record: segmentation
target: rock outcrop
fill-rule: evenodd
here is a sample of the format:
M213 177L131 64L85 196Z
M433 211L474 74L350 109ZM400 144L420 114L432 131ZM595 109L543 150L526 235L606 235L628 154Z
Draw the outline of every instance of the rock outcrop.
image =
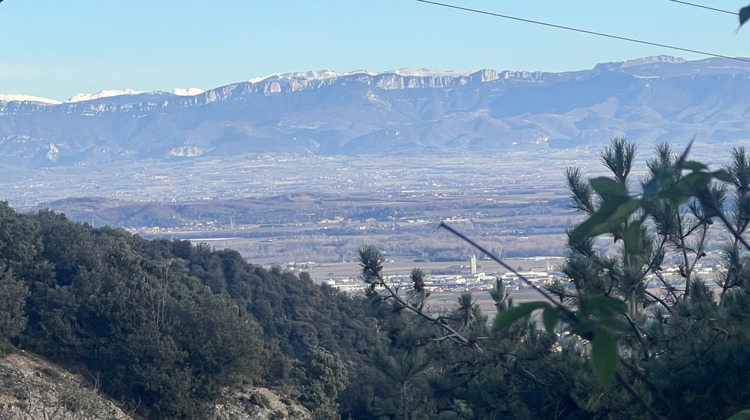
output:
M0 419L5 420L53 419L62 420L135 420L112 400L100 394L97 389L97 378L87 378L68 372L57 365L41 358L25 352L20 352L5 356L0 361Z
M242 390L231 392L217 402L214 416L214 420L269 420L286 419L305 420L312 419L311 412L297 402L287 397L277 395L269 389L257 387L247 387Z
M34 420L39 419L72 420L137 420L141 418L135 414L136 407L127 408L120 403L105 396L98 391L98 381L96 377L86 377L72 373L59 366L31 353L21 351L0 358L0 420ZM296 401L265 388L248 386L241 390L229 391L217 401L211 420L305 420L312 419L311 412Z

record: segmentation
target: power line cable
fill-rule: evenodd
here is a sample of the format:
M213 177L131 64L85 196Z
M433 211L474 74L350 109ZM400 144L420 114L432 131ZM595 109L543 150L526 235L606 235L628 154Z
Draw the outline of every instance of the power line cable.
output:
M653 42L587 30L528 19L511 16L477 9L473 9L455 5L428 0L416 0L419 2L460 10L512 20L576 32L619 40L647 45L660 47L668 49L698 54L713 57L722 58L750 63L750 59L729 56L698 50L691 49Z
M738 15L738 12L735 12L727 10L715 8L707 6L689 2L678 0L669 0L669 1L686 5L699 8L715 11L733 15Z

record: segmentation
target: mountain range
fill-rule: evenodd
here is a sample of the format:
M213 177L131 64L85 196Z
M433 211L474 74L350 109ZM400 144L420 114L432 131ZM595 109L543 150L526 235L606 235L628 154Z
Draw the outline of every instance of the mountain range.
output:
M169 92L105 91L92 95L77 95L66 103L19 95L0 95L0 158L25 167L51 166L138 159L186 159L200 156L217 157L247 153L275 153L337 155L387 154L398 155L437 154L470 152L491 153L514 148L565 148L604 144L617 135L646 144L667 141L735 142L750 138L750 62L720 58L689 61L664 55L634 60L600 64L589 70L558 73L484 70L473 72L453 72L407 69L380 73L323 71L274 75L204 91L185 89Z

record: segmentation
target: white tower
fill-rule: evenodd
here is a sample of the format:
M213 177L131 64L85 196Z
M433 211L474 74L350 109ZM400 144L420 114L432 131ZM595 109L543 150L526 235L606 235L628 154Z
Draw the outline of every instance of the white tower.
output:
M475 254L471 256L470 265L471 263L471 274L476 274L477 272L477 258Z

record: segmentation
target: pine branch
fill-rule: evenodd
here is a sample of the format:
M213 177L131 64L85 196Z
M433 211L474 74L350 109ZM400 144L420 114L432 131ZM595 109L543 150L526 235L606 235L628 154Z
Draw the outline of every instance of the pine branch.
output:
M650 292L646 290L645 289L644 293L662 305L670 314L670 315L674 315L673 314L672 310L666 302L657 296Z
M481 354L482 350L477 343L466 338L452 327L440 317L434 318L423 312L422 308L415 307L399 296L397 291L392 288L385 280L382 273L382 266L372 267L368 267L365 258L361 255L360 257L365 274L373 277L377 279L377 284L385 289L387 293L387 297L392 299L399 304L402 308L406 308L420 317L446 331L448 334L440 340L449 339L465 346L470 347Z
M730 233L750 252L750 245L732 225L732 224L721 210L717 208L713 200L706 200L706 204L711 207L710 208L722 222Z
M616 372L616 379L635 400L645 409L652 419L657 420L666 420L666 418L658 414L640 395L622 376L619 372Z
M675 288L665 280L661 273L655 272L654 271L655 276L660 280L662 284L665 288L668 294L670 294L675 301L679 300L677 295L674 292Z
M622 314L626 319L633 330L637 338L640 343L643 350L644 361L648 361L650 356L648 351L648 347L643 338L643 334L640 329L637 325L628 314Z

